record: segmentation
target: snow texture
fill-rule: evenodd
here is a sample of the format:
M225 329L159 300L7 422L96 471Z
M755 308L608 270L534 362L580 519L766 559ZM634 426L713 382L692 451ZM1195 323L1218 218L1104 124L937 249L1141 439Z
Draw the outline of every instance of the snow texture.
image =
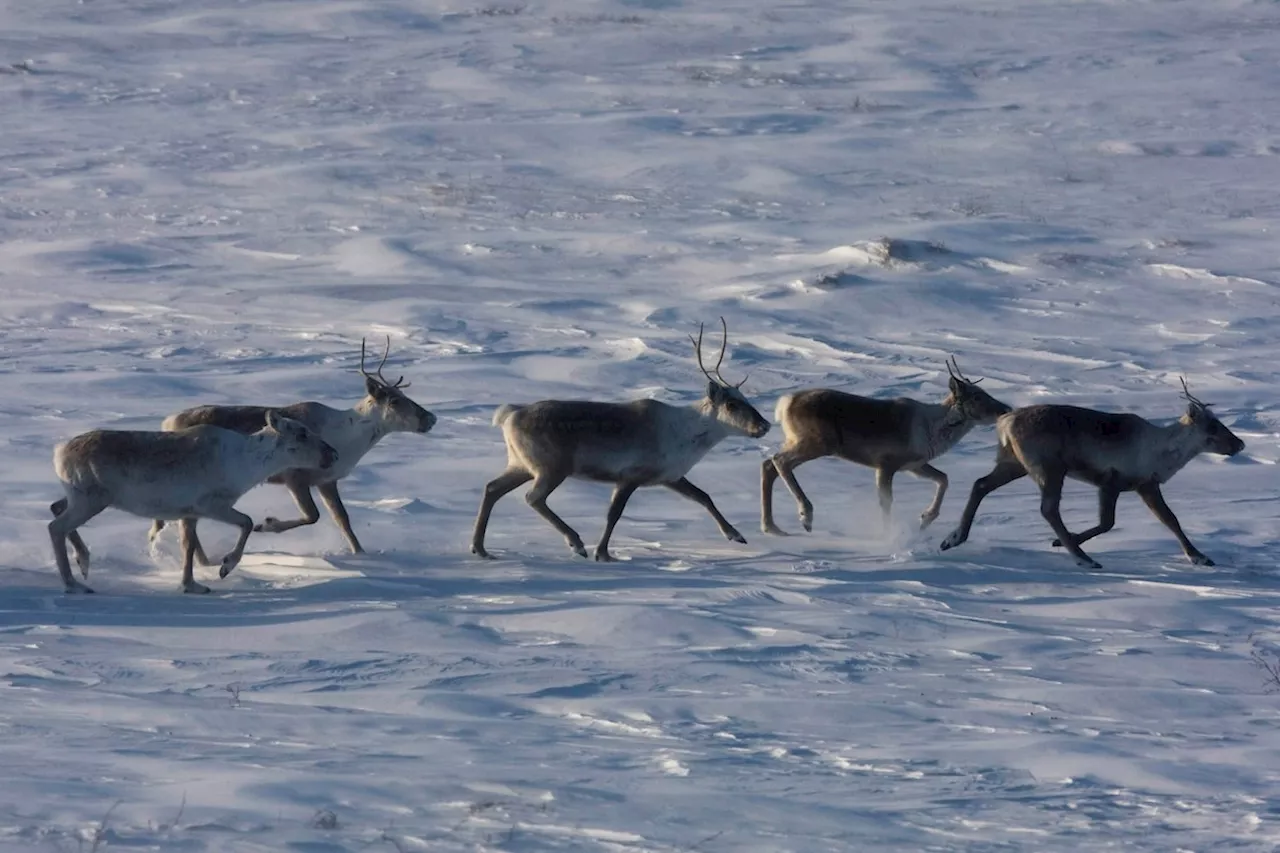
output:
M1273 851L1280 843L1280 696L1262 663L1280 660L1278 299L1280 6L1266 2L806 2L355 0L55 0L6 4L0 14L0 447L0 850L395 851ZM797 471L816 506L815 532L803 535L780 483L774 501L786 539L758 533L760 465L782 438L727 439L690 473L750 543L725 542L702 509L662 488L637 492L612 541L616 565L579 560L515 492L498 505L488 534L493 563L467 553L480 491L505 463L495 407L547 398L696 400L705 386L686 336L723 315L732 334L724 373L769 417L780 395L820 385L881 397L942 398L947 356L1013 406L1054 400L1168 420L1181 413L1180 375L1248 445L1238 457L1198 457L1165 490L1190 537L1218 565L1194 567L1136 497L1121 499L1118 528L1088 546L1105 568L1086 572L1055 548L1028 479L988 497L964 547L938 550L994 454L994 430L980 427L937 463L952 479L940 520L923 533L909 529L933 485L900 477L894 526L881 529L870 470L827 458ZM179 595L176 532L148 553L145 520L109 510L86 526L98 596L63 595L47 539L54 444L89 428L156 428L165 415L197 403L357 402L359 339L392 337L389 367L441 421L429 435L389 435L341 487L368 554L349 555L333 522L251 538L244 565L204 597ZM608 486L569 481L549 503L592 544L603 526ZM293 512L285 490L265 485L239 504L256 519ZM1063 507L1073 530L1094 523L1094 491L1069 483ZM211 555L226 550L235 530L202 523Z

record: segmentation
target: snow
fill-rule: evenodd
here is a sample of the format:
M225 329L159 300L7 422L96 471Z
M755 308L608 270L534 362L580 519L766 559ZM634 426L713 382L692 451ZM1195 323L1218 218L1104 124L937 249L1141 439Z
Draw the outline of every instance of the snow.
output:
M1270 3L811 2L797 5L669 0L522 2L88 0L7 5L0 13L0 438L5 460L0 497L0 850L420 851L1273 850L1280 844L1280 698L1256 661L1280 661L1280 587L1276 583L1280 386L1276 363L1280 9ZM940 553L973 481L992 465L994 431L977 429L937 463L952 479L941 518L923 534L908 529L933 485L900 477L894 528L881 530L870 470L822 459L797 471L816 506L815 533L803 535L781 485L774 502L786 539L758 533L760 465L782 438L727 439L690 473L750 542L726 543L702 509L662 489L637 492L612 541L617 565L580 561L516 493L498 504L487 536L494 563L466 553L482 487L505 462L494 406L556 397L693 401L704 388L686 336L725 315L732 335L724 372L769 416L780 395L811 386L934 400L944 394L947 355L1009 404L1060 401L1168 420L1180 413L1180 375L1248 445L1237 458L1198 457L1165 490L1190 537L1218 565L1194 567L1136 497L1121 500L1117 528L1088 546L1104 569L1085 572L1055 549L1027 479L989 496L965 546ZM388 436L341 487L368 555L348 555L333 523L251 538L245 563L206 597L179 595L174 532L149 555L144 520L109 511L86 526L97 596L62 594L46 537L54 444L91 427L155 428L166 414L203 402L357 401L359 339L385 336L414 398L441 417L431 434ZM550 503L592 545L604 523L607 486L566 482ZM1073 530L1093 524L1094 493L1069 483L1063 507ZM263 486L239 504L256 518L289 511L285 490ZM230 527L202 524L211 555L235 541Z

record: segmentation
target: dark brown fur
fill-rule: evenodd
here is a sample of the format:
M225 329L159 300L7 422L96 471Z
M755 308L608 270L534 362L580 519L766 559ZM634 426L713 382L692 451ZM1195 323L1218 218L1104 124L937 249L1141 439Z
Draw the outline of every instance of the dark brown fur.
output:
M1155 516L1173 533L1187 557L1200 566L1214 563L1191 543L1163 497L1161 486L1202 451L1234 456L1245 444L1215 417L1205 405L1187 394L1190 405L1185 415L1172 426L1159 427L1134 414L1103 412L1075 406L1041 404L1022 408L1002 417L998 423L999 445L995 468L975 482L959 525L940 545L944 551L963 543L968 538L978 506L988 493L1029 474L1041 489L1041 513L1057 536L1052 545L1066 548L1080 563L1096 569L1101 566L1079 547L1091 539L1114 528L1118 497L1132 490L1141 497ZM1060 514L1060 500L1066 477L1090 483L1099 489L1099 523L1077 535L1067 529Z
M991 423L1010 408L955 371L951 373L948 396L939 404L929 404L906 398L876 399L825 388L804 390L780 399L777 414L786 439L780 451L761 465L761 529L766 532L785 536L773 519L773 487L779 476L796 499L803 529L812 530L813 506L795 476L795 469L813 459L832 456L875 469L878 498L884 522L889 521L893 500L892 481L899 470L934 482L934 498L919 518L922 528L937 518L949 482L945 473L928 463L944 453L977 424Z

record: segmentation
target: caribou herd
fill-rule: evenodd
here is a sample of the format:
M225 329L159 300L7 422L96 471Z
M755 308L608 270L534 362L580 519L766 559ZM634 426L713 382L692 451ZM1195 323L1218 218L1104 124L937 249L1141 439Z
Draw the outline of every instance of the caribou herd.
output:
M893 477L900 470L935 483L933 499L920 516L921 529L937 519L948 485L947 475L932 464L978 425L995 425L998 446L993 471L974 482L959 524L940 544L944 551L965 543L983 497L1028 474L1041 490L1041 513L1057 537L1053 542L1087 567L1100 568L1080 545L1113 528L1119 494L1135 490L1196 564L1213 565L1190 541L1163 497L1161 486L1199 453L1237 455L1245 446L1182 382L1187 411L1174 423L1161 427L1137 416L1048 403L1013 409L964 376L954 358L947 362L949 394L939 402L871 398L826 388L806 389L781 397L774 412L783 434L782 448L761 465L761 530L787 536L773 519L773 487L779 477L796 500L802 527L812 530L813 506L794 474L807 461L832 455L874 469L880 508L887 523L891 514ZM337 486L381 439L392 432L428 433L438 419L406 395L403 375L392 383L382 373L390 352L390 339L376 370L368 372L363 341L360 364L367 394L351 409L336 409L313 401L281 406L199 406L168 416L157 431L92 430L56 447L53 464L66 496L52 503L48 528L61 581L68 593L94 591L71 572L68 543L85 581L91 555L77 528L111 506L152 520L152 543L169 520L178 522L183 563L181 589L191 594L211 591L193 579L194 564L213 566L197 537L197 519L207 518L239 527L237 544L217 562L222 579L237 566L252 532L281 532L318 522L319 512L310 491L314 487L353 552L362 551ZM492 509L503 496L530 481L525 502L563 536L574 554L588 556L581 536L547 505L548 496L568 477L613 484L604 529L592 556L610 561L609 540L630 498L639 487L663 486L705 508L727 540L747 541L687 474L705 454L728 436L764 437L771 424L721 372L729 337L722 317L722 345L712 370L703 363L702 330L692 341L698 366L707 380L706 395L688 407L643 399L620 403L560 399L498 406L492 423L501 429L507 452L507 467L485 486L473 532L471 553L489 559L484 540ZM233 506L244 493L265 481L287 487L302 517L283 521L269 516L257 525ZM1094 485L1099 495L1099 524L1077 534L1067 530L1058 508L1067 477Z

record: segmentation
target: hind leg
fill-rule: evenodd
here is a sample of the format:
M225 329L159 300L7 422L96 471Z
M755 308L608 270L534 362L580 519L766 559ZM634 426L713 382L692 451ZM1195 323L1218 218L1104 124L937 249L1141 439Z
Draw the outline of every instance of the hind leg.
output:
M787 535L773 522L772 505L772 488L774 480L766 468L771 465L796 500L801 524L806 531L812 531L813 506L794 476L794 469L805 463L826 454L799 446L781 451L765 463L762 469L762 531L779 535Z
M974 482L969 499L963 512L961 520L957 528L940 543L941 550L948 550L965 542L968 538L978 508L982 500L993 491L1027 475L1027 471L1018 460L1011 455L999 453L995 467L990 473Z
M68 540L80 542L80 548L84 548L87 558L87 551L81 538L76 533L76 528L90 520L109 506L109 499L103 496L74 493L66 502L62 502L62 511L49 523L48 528L60 578L64 585L64 589L69 593L93 593L92 589L74 578L71 570L67 549ZM79 560L79 548L76 556Z
M91 557L89 549L78 531L73 529L67 533L67 539L70 543L75 553L77 565L80 569L82 577L86 579L89 572ZM64 498L51 504L51 510L56 517L62 514L68 506L68 500Z
M1072 535L1066 527L1060 512L1060 501L1065 478L1065 470L1055 468L1043 471L1038 478L1041 482L1041 514L1049 524L1064 548L1078 561L1087 567L1097 569L1102 568L1100 564L1081 549L1079 543L1079 538Z
M1099 523L1094 527L1072 536L1076 544L1080 545L1087 541L1112 529L1115 524L1116 508L1120 492L1111 485L1099 488ZM1062 539L1054 539L1052 543L1053 547L1062 547Z
M520 468L510 468L486 485L474 527L471 549L472 553L483 558L492 558L484 546L484 539L492 510L497 501L516 488L533 479L533 475Z

